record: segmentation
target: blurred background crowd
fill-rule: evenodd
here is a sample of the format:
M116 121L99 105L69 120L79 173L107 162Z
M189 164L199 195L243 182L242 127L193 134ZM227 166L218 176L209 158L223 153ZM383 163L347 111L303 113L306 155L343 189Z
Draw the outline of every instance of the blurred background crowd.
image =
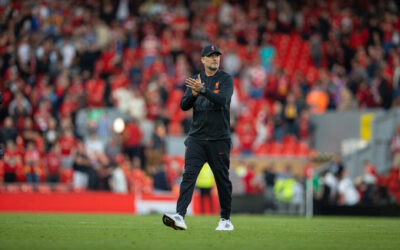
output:
M218 44L222 51L221 69L234 76L235 91L232 99L231 120L233 136L233 154L248 156L260 154L286 155L291 153L307 156L311 151L313 125L310 121L310 115L323 113L330 109L338 112L370 108L390 109L400 104L400 25L399 4L395 1L311 1L256 1L195 1L67 0L32 0L20 1L0 0L0 90L3 95L3 104L0 110L0 139L6 150L0 176L4 182L38 182L72 183L78 187L126 192L130 190L170 190L178 182L183 166L183 157L166 155L166 137L184 137L190 128L191 113L179 110L179 102L184 90L184 79L201 71L200 51L203 46L211 42Z

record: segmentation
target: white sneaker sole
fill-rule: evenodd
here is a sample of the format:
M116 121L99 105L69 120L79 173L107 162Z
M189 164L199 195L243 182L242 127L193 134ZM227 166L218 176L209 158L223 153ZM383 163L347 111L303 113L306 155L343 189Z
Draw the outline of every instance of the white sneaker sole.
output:
M216 231L232 231L235 229L231 228L233 229L216 229Z
M176 230L186 230L186 228L178 226L174 220L167 215L164 214L162 218L162 220L164 224L165 225L172 228Z

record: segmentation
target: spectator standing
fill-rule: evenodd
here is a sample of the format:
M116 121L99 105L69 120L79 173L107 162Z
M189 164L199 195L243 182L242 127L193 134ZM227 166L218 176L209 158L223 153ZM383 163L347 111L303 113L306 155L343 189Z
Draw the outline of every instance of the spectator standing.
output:
M128 188L127 184L126 177L121 167L116 163L112 163L110 164L111 168L111 175L109 179L109 185L112 191L116 193L126 193L128 192Z
M44 156L44 164L46 167L46 181L50 183L57 183L60 181L61 159L60 152L59 148L55 145L50 148L50 149L48 153Z
M360 200L360 196L358 192L350 178L348 176L348 171L345 167L341 172L339 181L338 186L338 203L339 205L352 206L357 205Z
M0 143L4 145L6 145L9 140L13 141L15 144L17 137L17 131L13 123L13 121L11 117L9 116L5 118L4 125L0 130Z
M132 159L137 156L141 158L141 152L140 152L142 148L141 146L142 138L142 132L136 120L134 119L126 125L125 129L122 134L122 136L124 148L125 153Z
M268 166L264 172L264 179L265 183L264 188L265 186L264 192L266 200L266 208L269 209L275 210L276 208L276 203L274 191L275 180L276 178L276 174L273 166Z
M7 183L13 183L17 181L17 168L22 166L23 163L21 155L18 151L14 142L10 140L7 142L4 154L4 182Z
M83 142L79 141L77 144L77 151L73 160L73 170L79 172L87 177L87 186L89 189L96 190L98 187L98 176L96 171L92 166L91 162L86 150L85 145ZM76 186L81 186L86 183L78 183L74 181L74 183L78 185Z
M28 183L39 183L39 175L40 171L39 167L40 161L40 156L38 151L37 151L33 142L28 142L26 152L25 150L24 157L26 175L26 179Z
M164 124L161 122L157 122L153 133L149 144L147 148L146 158L147 160L147 165L150 167L154 167L159 166L162 162L163 155L165 154L166 141L166 130Z

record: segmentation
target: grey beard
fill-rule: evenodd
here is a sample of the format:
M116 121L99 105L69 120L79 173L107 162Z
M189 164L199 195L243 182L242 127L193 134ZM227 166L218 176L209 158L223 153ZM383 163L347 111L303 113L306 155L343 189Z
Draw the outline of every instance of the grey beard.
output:
M208 68L213 71L217 70L218 69L218 65L217 67L211 66L208 67Z

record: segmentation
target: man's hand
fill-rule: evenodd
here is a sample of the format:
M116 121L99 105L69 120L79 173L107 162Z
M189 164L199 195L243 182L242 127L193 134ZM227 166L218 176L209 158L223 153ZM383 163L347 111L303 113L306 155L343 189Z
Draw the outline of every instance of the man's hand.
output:
M200 75L199 75L197 79L189 78L188 77L185 81L187 87L191 88L192 92L193 95L196 96L200 93L201 88L205 87L204 86L204 83L201 82Z
M197 92L192 89L192 95L196 97L197 96L199 95L199 92Z

